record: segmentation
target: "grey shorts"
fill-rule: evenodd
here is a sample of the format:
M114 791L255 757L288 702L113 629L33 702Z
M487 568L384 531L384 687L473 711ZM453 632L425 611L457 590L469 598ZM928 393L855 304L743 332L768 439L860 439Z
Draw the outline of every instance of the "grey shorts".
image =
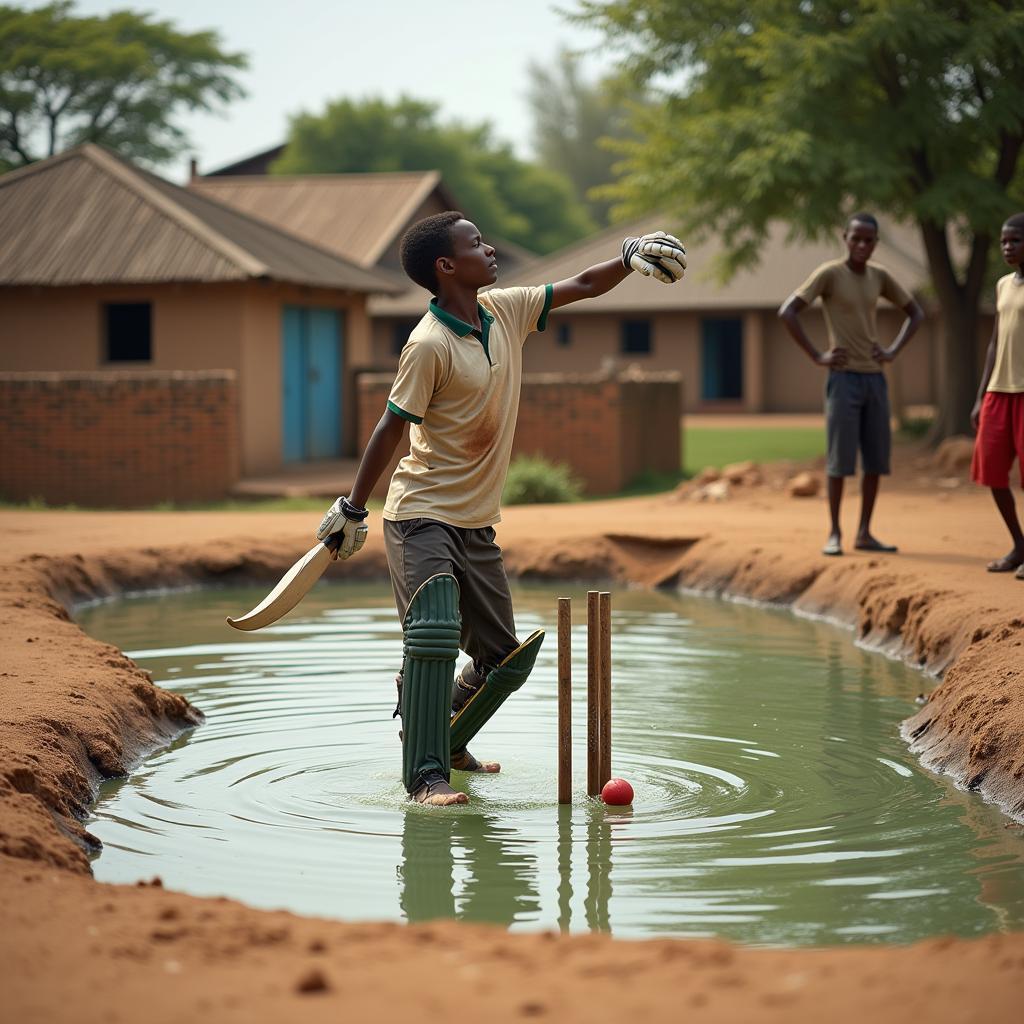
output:
M461 647L477 665L487 670L494 667L518 646L511 599L500 548L495 542L495 530L491 527L472 529L457 528L428 518L418 518L397 522L383 520L385 548L399 617L403 620L411 598L420 585L437 573L452 573L460 586L460 612L462 620Z
M890 409L886 379L883 373L862 373L847 371L831 371L827 377L825 404L827 440L827 475L834 477L855 476L859 449L864 474L889 474L891 445Z

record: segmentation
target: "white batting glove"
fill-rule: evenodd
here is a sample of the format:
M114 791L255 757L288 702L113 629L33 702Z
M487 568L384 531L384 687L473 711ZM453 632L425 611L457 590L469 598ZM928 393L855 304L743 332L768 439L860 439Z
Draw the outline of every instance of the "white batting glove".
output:
M657 231L643 236L626 238L622 245L622 258L624 266L647 276L651 276L663 283L670 284L681 279L687 266L685 248L678 238L663 231Z
M368 514L367 510L354 505L345 497L339 497L324 516L317 531L317 540L326 543L332 548L334 559L346 559L360 550L364 543L368 534L368 527L364 521Z

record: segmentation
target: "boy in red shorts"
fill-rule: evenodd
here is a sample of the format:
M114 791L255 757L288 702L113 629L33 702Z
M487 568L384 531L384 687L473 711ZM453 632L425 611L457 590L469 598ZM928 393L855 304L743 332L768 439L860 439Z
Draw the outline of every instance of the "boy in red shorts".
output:
M1024 212L1010 217L1002 226L1000 244L1003 260L1015 270L997 282L997 312L977 399L971 414L971 422L977 434L971 470L973 480L991 489L998 510L1011 535L1014 548L1006 555L987 564L988 572L1015 572L1016 578L1024 580L1024 539L1010 486L1009 475L1015 457L1024 486L1024 266Z

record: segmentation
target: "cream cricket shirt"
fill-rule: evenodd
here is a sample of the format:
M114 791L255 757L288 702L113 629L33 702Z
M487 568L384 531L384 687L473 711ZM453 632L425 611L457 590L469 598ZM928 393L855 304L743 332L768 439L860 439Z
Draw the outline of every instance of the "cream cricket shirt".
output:
M1024 393L1024 286L1013 273L1001 278L997 283L997 309L998 317L996 355L987 390L1008 393Z
M402 459L393 475L382 517L395 522L424 516L460 528L482 528L500 521L499 503L510 459L520 396L523 342L535 330L544 331L551 302L552 285L525 288L493 289L479 295L481 338L467 324L431 303L428 312L413 330L401 354L398 372L387 405L391 411L411 422L409 454Z
M912 296L880 265L868 263L863 274L854 273L842 259L825 263L812 273L795 294L809 305L821 296L831 348L845 347L848 355L847 371L866 373L882 372L882 366L871 356L873 345L877 343L876 308L879 297L883 297L902 309L912 301Z

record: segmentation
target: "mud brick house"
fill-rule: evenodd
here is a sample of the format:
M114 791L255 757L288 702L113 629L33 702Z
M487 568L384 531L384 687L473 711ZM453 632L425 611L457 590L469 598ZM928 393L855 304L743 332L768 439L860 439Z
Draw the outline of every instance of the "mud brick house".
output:
M132 468L165 479L163 498L187 499L224 494L239 475L272 472L287 461L335 457L355 451L354 366L372 362L367 295L401 291L393 274L361 266L198 193L171 184L95 146L86 145L0 177L0 437L0 490L6 497L93 501L97 491L112 505L152 501L160 480L132 492ZM168 469L171 450L200 448L220 430L235 454L221 462L220 477L191 487L188 468ZM116 458L97 461L74 489L68 477L82 474L68 455L89 434L117 447ZM140 397L143 379L150 390L159 379L176 390L176 415L152 431L151 401ZM45 387L51 410L63 405L70 413L36 423L29 451L18 428ZM89 415L77 424L69 411L89 405ZM19 473L28 462L35 468L28 484ZM111 468L106 489L98 481L105 465ZM188 408L207 410L191 417Z
M388 369L397 365L397 357L411 329L425 312L431 296L404 278L399 262L399 241L407 228L421 218L452 209L464 209L444 185L438 171L280 176L267 174L268 166L284 151L282 145L205 176L193 175L189 188L275 226L369 270L382 270L399 276L405 298L395 316L383 311L372 318L371 360L365 369ZM513 273L537 259L537 255L501 238L489 240L495 245L503 273Z

